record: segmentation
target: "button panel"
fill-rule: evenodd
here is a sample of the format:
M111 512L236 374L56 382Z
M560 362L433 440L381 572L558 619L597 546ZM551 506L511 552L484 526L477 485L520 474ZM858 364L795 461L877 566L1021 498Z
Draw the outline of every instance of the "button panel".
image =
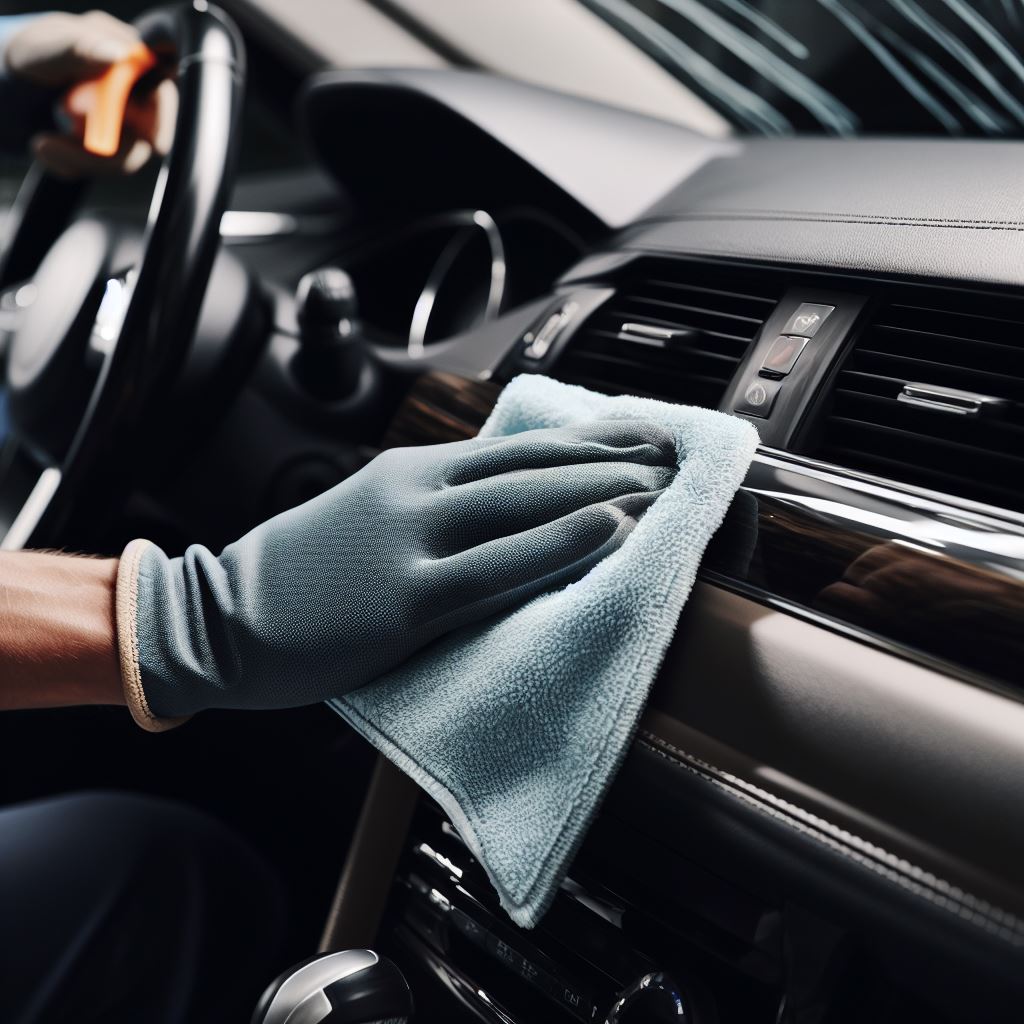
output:
M782 331L783 335L813 338L829 316L835 311L836 306L806 302L801 304L790 318Z
M772 343L762 362L760 373L764 377L779 378L788 375L795 365L810 339L803 337L782 335L776 338Z

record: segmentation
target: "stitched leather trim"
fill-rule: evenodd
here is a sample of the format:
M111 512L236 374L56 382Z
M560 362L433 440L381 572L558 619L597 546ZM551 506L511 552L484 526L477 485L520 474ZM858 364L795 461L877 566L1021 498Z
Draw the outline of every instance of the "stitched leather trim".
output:
M926 228L941 228L959 230L975 230L1017 232L1024 232L1024 223L1011 221L991 221L947 220L883 215L790 213L765 210L737 211L682 211L665 220L675 221L771 221L801 223L836 223Z
M138 575L142 557L151 544L148 540L136 539L129 543L122 554L118 568L115 597L116 629L123 690L126 702L133 719L144 731L163 732L183 723L188 718L162 719L153 714L149 706L143 686L139 657L137 625L138 587Z
M650 732L641 730L638 735L640 745L661 757L701 778L759 812L817 842L911 894L946 911L1017 948L1024 948L1024 922L1013 914L969 893L896 855L796 805L704 761Z
M726 207L707 211L713 214L722 214L731 216L764 215L764 214L803 219L829 219L836 218L891 222L908 222L949 226L975 226L980 225L1009 226L1015 228L1024 228L1024 220L1017 218L1005 219L939 217L931 217L908 215L901 213L805 210L754 207L750 208L736 207Z

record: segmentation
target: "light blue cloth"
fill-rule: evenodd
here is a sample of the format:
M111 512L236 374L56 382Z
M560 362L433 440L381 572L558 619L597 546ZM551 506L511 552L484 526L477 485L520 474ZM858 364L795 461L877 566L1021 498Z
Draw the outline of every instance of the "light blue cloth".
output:
M629 397L604 397L536 375L523 375L507 385L481 434L491 436L610 418L653 420L669 430L677 441L680 472L618 550L576 582L540 596L511 613L450 634L387 675L331 703L342 716L440 803L489 875L507 912L518 925L533 927L547 909L626 750L692 584L705 546L721 522L751 460L758 438L750 423L717 412Z

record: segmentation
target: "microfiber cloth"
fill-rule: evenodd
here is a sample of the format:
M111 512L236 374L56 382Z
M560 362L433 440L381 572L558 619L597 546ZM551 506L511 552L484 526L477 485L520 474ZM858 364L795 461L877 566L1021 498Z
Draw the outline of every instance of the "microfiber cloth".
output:
M759 437L750 423L718 412L626 396L607 397L537 375L521 375L506 386L480 435L496 436L599 419L650 419L670 431L676 442L680 472L646 513L620 548L573 583L537 597L512 612L447 635L392 672L331 703L340 714L439 803L488 874L506 911L517 924L532 928L550 904L625 753L693 582L704 549L725 515L751 461Z

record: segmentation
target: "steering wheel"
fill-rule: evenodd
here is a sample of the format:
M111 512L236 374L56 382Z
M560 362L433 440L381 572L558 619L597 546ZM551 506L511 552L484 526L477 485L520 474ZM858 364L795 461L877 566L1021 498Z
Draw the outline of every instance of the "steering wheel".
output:
M160 167L139 255L127 273L121 273L126 253L116 230L99 219L73 219L85 187L48 176L37 164L30 170L17 196L0 256L0 289L5 289L14 322L9 338L6 373L9 428L0 463L0 547L55 546L73 511L124 488L137 450L134 442L150 413L168 392L187 356L219 242L219 227L234 178L245 73L244 47L238 30L224 12L202 0L150 10L134 22L143 40L158 57L157 74L176 78L180 101L173 146ZM32 302L19 313L17 297L34 292Z

